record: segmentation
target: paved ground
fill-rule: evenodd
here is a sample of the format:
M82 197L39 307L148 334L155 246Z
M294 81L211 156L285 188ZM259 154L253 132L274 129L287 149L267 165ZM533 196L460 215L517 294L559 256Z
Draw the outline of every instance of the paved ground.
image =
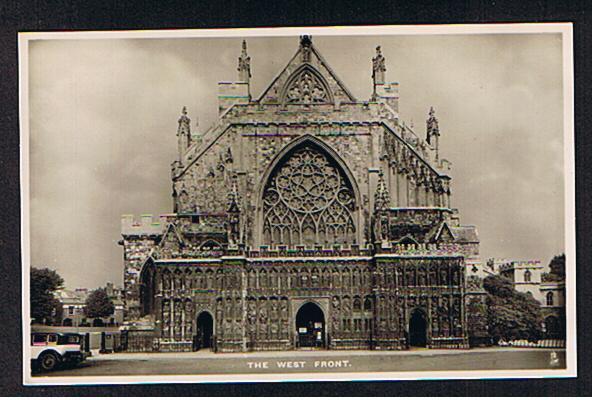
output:
M163 375L223 374L297 373L312 372L384 372L407 371L460 371L518 369L538 369L565 368L565 350L551 349L488 348L465 350L437 350L415 349L408 351L302 351L215 354L205 350L193 353L123 353L99 355L90 358L76 368L64 369L45 374L35 372L34 376L96 376Z

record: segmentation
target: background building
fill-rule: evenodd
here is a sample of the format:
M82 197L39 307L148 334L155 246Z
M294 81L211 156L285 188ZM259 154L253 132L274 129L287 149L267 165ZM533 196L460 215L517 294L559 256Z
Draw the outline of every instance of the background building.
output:
M61 325L77 327L82 326L118 326L122 324L124 320L124 303L122 297L123 293L123 289L114 286L112 282L107 282L105 289L114 306L114 311L111 315L101 318L87 318L85 311L85 307L87 298L92 291L86 288L76 288L75 290L61 289L56 292L56 296L60 303L61 307Z
M543 305L543 299L540 288L543 270L543 266L539 260L529 260L525 261L513 260L498 260L494 262L494 267L500 275L505 277L512 281L516 290L525 293L530 293L538 301Z
M565 338L565 281L564 277L555 275L548 272L548 268L543 266L539 260L521 260L499 259L490 259L487 263L488 267L492 272L497 273L507 278L512 281L516 290L525 293L530 293L541 305L544 321L544 325L543 329L547 337L552 338Z

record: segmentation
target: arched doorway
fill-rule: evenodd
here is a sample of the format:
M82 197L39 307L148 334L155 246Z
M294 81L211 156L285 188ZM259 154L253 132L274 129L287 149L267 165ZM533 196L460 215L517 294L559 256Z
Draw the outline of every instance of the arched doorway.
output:
M213 339L213 327L214 327L212 315L208 311L203 311L198 315L196 323L196 333L193 338L193 350L195 351L199 350L203 348L211 348Z
M409 323L409 345L415 347L426 347L427 343L427 323L426 318L424 312L419 309L415 309L412 313Z
M297 347L301 348L306 347L311 348L321 348L325 347L325 320L323 312L317 304L309 302L301 306L296 316Z

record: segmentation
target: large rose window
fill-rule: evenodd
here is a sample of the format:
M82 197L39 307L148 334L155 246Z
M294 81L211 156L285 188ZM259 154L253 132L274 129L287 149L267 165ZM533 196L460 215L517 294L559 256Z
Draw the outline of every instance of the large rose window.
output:
M347 179L340 169L331 162L325 153L311 146L304 146L292 153L273 172L264 191L263 200L264 222L264 235L266 243L291 245L302 244L310 245L315 244L350 243L354 242L355 230L353 214L355 203L353 192Z

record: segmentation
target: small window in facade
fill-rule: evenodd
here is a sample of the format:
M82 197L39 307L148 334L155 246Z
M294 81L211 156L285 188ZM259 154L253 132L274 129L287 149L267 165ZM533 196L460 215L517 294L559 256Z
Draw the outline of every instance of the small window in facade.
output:
M531 282L531 275L532 275L530 271L528 271L528 270L524 272L524 281L527 282Z
M74 306L69 306L68 309L68 313L69 315L73 315L74 313Z
M546 300L547 306L552 306L554 303L554 296L553 292L548 292L546 296Z

